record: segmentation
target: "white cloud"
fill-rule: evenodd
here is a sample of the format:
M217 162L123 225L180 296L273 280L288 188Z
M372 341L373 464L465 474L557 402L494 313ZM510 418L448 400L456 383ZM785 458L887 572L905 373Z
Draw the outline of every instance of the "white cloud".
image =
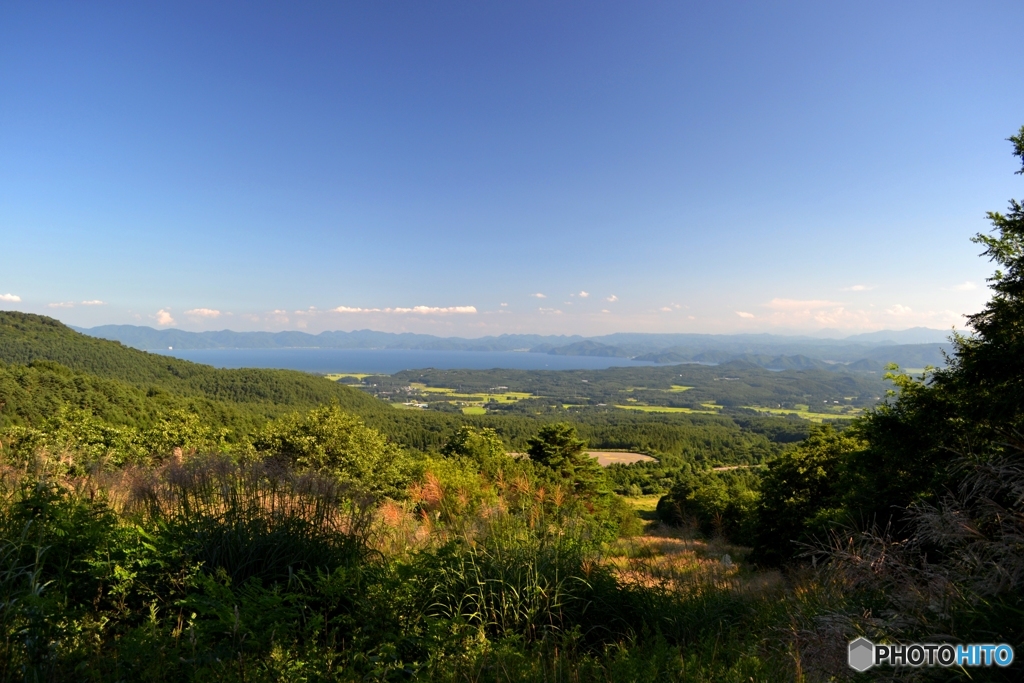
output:
M615 302L619 299L616 295L612 294L606 298L606 301L611 302Z
M974 282L966 281L951 288L956 291L972 291L977 289L977 286Z
M508 305L508 303L500 303L500 306L503 307L507 307Z
M75 302L70 301L66 302L57 302L48 304L48 307L53 308L72 308L76 306ZM104 301L96 300L81 301L79 305L90 306L96 306L105 305Z
M771 324L776 325L800 327L863 328L878 327L870 323L868 314L863 311L848 310L842 303L828 300L803 300L776 298L762 306L773 311L768 319Z
M883 329L897 324L903 326L917 325L932 327L947 327L958 322L960 317L951 311L918 311L899 303L883 310L876 309L872 306L864 308L852 308L842 303L826 300L802 300L775 298L761 306L769 311L764 315L756 316L758 320L777 327L812 329L829 328L851 330L862 330ZM742 317L748 317L741 312L736 313Z
M547 298L545 294L538 292L536 293L530 295L530 296L541 299Z
M886 310L885 312L891 315L900 316L905 316L910 314L913 312L911 308L900 304L895 304L894 306Z
M466 314L475 314L478 312L475 306L430 307L421 305L412 307L376 308L365 308L357 307L339 306L331 310L338 313L360 314L369 313L402 314L433 315Z
M544 308L542 307L537 310L543 314L563 314L562 310L551 308Z
M611 311L607 309L602 309L602 311L601 312L605 314L609 314Z
M185 312L185 314L193 317L208 318L216 318L221 315L221 311L215 309L203 308L197 308Z
M742 311L738 311L734 312L740 317L746 319L751 319L755 317L754 315L748 312ZM692 320L692 315L691 318Z
M368 313L381 312L381 309L377 308L370 308L370 309L358 307L339 306L331 310L338 313Z
M871 290L875 288L874 286L869 286L861 284L858 284L842 288L842 291L854 291L858 292Z
M168 310L160 309L157 313L155 317L158 324L162 326L170 326L176 324L174 319Z
M590 296L588 292L584 291L580 291L578 295L578 296L582 298L586 298Z
M424 315L470 314L477 314L477 309L473 306L430 307L421 305L410 308L392 308L384 309L384 312L402 314L410 313Z
M665 312L672 312L673 308L669 306L664 306L659 309L660 311Z
M778 298L774 298L764 306L770 309L778 311L808 310L826 307L842 306L842 304L826 300L799 300Z
M0 294L0 301L7 302L20 302L22 297L9 293L5 294Z

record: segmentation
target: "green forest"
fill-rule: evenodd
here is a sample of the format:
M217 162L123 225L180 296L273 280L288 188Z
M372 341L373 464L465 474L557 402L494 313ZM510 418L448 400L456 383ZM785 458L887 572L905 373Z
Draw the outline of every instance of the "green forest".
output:
M218 370L83 335L48 317L0 311L0 681L580 681L824 681L856 678L846 663L847 643L862 635L877 643L945 642L1022 644L1024 617L1024 205L1012 199L1008 211L987 214L994 230L973 238L997 267L986 307L968 319L971 335L955 337L947 365L912 375L892 366L887 376L813 368L772 372L747 362L591 371L419 371L337 380L288 370ZM869 669L863 680L1021 680L1021 663L1007 667ZM586 449L633 451L654 458L637 464L600 467ZM1024 127L1011 141L1024 169Z

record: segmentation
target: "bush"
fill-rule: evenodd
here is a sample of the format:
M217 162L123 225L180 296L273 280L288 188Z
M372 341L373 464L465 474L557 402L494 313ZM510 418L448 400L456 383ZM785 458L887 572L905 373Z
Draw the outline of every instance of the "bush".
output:
M747 544L751 543L755 511L758 500L758 476L747 469L718 472L712 471L685 477L679 480L670 493L660 499L657 506L657 513L660 520L672 526L692 525L708 536L717 535L724 536L736 543Z
M253 448L263 456L282 460L287 466L329 474L349 485L376 495L400 497L411 480L412 463L404 451L356 417L346 413L336 406L328 406L313 410L304 415L296 413L270 424L253 439Z
M849 432L836 432L830 424L814 429L809 437L795 448L769 463L761 480L760 495L753 534L755 561L770 565L776 565L793 559L800 550L800 545L808 543L815 538L826 539L835 523L845 517L843 505L850 491L844 482L846 464L851 454L863 449L864 443Z

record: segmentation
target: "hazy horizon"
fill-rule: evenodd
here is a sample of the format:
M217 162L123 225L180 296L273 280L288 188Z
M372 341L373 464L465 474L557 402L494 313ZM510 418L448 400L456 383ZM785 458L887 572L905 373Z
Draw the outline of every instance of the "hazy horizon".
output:
M87 327L65 323L76 329L89 332L105 328L127 326L151 330L158 332L176 331L194 334L214 333L246 334L250 333L281 334L297 333L315 336L323 334L356 334L361 333L384 334L418 334L434 336L440 339L464 339L469 340L491 338L503 336L525 336L592 339L609 337L618 335L659 336L691 335L698 336L770 336L841 340L857 337L879 337L887 333L901 335L910 332L936 333L936 335L949 335L950 330L920 326L900 329L886 329L867 332L848 333L835 329L823 329L813 333L774 330L769 332L756 332L750 331L731 333L675 332L638 332L626 330L614 331L595 335L522 332L506 332L498 334L460 335L435 335L430 333L410 332L396 332L369 328L327 329L316 332L300 329L260 330L237 330L229 328L198 330L190 330L177 327L155 327L151 325L137 325L130 323L119 323L103 324Z

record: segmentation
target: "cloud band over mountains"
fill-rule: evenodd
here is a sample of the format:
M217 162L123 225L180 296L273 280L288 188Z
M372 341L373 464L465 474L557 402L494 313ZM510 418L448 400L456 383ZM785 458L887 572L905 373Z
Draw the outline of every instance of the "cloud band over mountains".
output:
M351 314L381 313L386 314L446 315L455 314L474 314L478 312L475 306L463 306L435 307L419 305L414 307L370 308L339 306L331 310L336 313Z

